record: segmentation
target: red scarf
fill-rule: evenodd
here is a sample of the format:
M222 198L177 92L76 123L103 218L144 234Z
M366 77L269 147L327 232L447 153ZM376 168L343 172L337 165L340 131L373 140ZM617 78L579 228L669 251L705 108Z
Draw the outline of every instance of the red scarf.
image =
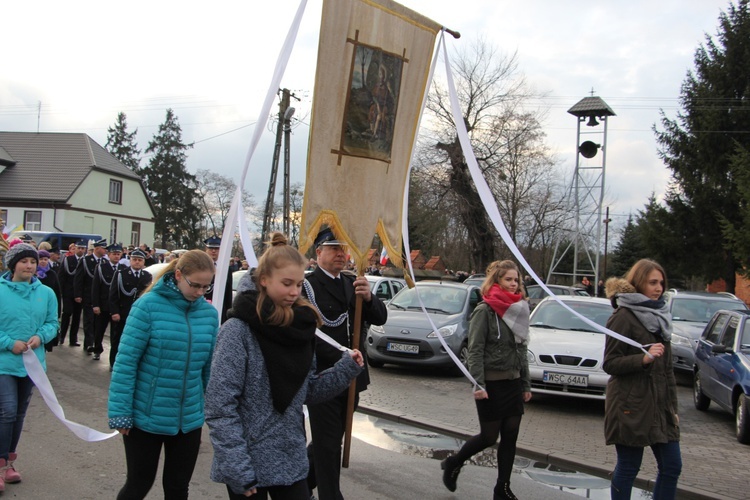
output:
M483 296L483 300L487 303L501 319L511 305L523 299L522 293L512 293L505 290L496 283L492 285L487 294Z

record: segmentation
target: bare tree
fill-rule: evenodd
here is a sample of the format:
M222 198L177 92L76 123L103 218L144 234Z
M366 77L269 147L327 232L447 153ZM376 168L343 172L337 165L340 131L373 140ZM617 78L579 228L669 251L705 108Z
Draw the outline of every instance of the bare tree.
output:
M201 169L196 172L197 192L197 201L202 214L202 219L205 223L205 230L206 236L222 234L236 190L236 185L232 179L215 172L205 169ZM252 195L243 191L243 207L247 213L252 213L254 202Z

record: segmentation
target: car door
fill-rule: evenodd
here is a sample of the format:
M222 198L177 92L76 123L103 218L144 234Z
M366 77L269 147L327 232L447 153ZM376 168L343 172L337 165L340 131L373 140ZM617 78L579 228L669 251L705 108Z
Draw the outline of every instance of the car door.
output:
M719 343L723 331L729 319L729 313L720 313L710 325L706 337L701 340L703 353L706 356L702 356L703 363L701 367L702 372L701 381L701 387L703 392L712 399L717 400L718 387L716 383L716 364L715 360L716 356L711 350L712 346Z
M710 360L712 374L712 378L715 377L714 386L715 401L726 408L732 408L732 391L736 380L737 374L733 367L733 352L727 352L725 353L712 353ZM732 315L729 320L722 334L718 344L731 351L734 351L734 346L739 324L739 317Z

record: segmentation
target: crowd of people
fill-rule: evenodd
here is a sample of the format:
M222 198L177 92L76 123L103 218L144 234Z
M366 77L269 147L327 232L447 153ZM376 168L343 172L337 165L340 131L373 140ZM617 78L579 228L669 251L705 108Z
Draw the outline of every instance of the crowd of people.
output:
M123 436L127 477L117 499L144 499L155 482L161 450L166 450L162 481L165 499L186 499L201 443L202 424L208 423L215 458L209 477L226 485L229 498L310 499L315 491L321 500L343 500L340 485L342 446L348 406L355 406L370 382L364 352L365 335L353 346L353 330L386 323L387 311L364 277L342 272L348 267L347 246L325 227L314 240L316 259L310 262L279 233L273 233L257 267L243 277L232 303L230 268L223 303L215 308L212 302L220 238L207 238L205 251L192 249L169 261L165 271L154 277L144 270L152 256L147 248L124 249L116 244L77 242L64 256L56 249L13 240L3 259L7 269L0 277L0 401L0 491L22 479L16 468L17 450L33 386L21 357L30 350L45 367L45 354L59 343L79 347L77 332L83 316L83 350L96 361L102 356L104 333L110 331L109 426ZM658 465L654 499L674 499L681 467L677 402L670 347L671 319L665 307L666 272L654 261L641 260L622 278L609 279L605 288L615 310L607 327L645 347L644 351L608 335L603 369L611 376L606 394L605 441L614 446L618 457L611 488L612 499L629 498L646 445L652 448ZM528 362L529 311L518 266L510 260L490 263L480 290L484 300L472 312L469 334L468 370L479 385L473 391L481 431L441 464L444 486L455 492L462 465L475 454L498 442L498 476L492 499L516 499L509 485L524 406L531 398ZM344 353L315 337L318 328L344 347ZM311 436L307 444L302 406L307 404ZM361 303L361 324L355 324L355 308Z

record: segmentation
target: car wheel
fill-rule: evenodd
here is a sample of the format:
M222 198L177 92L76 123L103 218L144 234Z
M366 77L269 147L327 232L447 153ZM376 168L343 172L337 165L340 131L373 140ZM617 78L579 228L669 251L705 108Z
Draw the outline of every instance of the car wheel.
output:
M702 392L700 375L697 370L694 375L694 392L693 390L694 402L695 408L701 411L706 411L710 404L711 400Z
M745 444L750 444L750 399L745 395L740 393L736 407L736 434L738 442Z
M376 361L370 358L368 358L368 365L371 367L378 369L383 367L384 365L384 363L379 361Z

